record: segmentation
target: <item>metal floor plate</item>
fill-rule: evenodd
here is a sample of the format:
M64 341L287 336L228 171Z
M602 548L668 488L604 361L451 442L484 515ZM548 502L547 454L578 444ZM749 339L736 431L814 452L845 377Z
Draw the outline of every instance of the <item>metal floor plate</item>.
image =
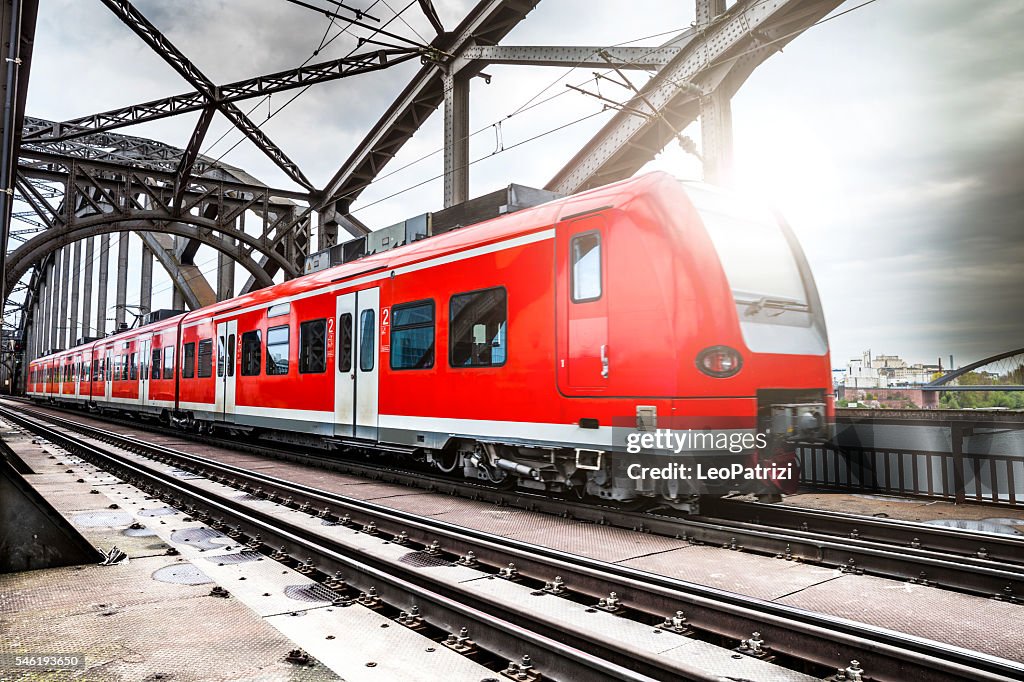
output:
M822 613L831 614L1024 663L1024 647L1021 640L1021 620L1024 610L1020 605L951 592L935 588L862 575L844 575L839 579L809 588L777 600L780 603Z
M161 679L179 682L226 680L334 680L339 678L321 665L308 671L284 662L284 657L293 646L289 639L237 601L208 597L210 585L173 584L152 579L153 572L176 564L174 558L137 559L121 565L55 569L0 576L0 653L52 652L84 654L87 668L55 679L73 679L134 682ZM0 680L41 679L37 673L0 670ZM202 627L197 627L196 617L201 617Z
M776 599L811 586L835 579L842 574L836 569L808 565L781 559L774 559L706 546L689 546L683 548L618 562L622 565L661 575L682 579L769 600ZM768 561L772 562L769 567L764 566Z

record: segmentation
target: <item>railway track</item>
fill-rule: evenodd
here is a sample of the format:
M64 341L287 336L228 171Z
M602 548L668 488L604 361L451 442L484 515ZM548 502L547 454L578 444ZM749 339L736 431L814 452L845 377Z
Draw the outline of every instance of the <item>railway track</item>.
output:
M1014 566L1024 566L1024 539L1004 534L976 531L965 532L959 529L900 520L859 515L842 512L739 500L721 499L704 506L706 515L720 522L727 521L758 527L770 527L788 531L862 540L918 549L926 549L957 557L987 559Z
M743 662L770 659L797 675L851 679L862 670L874 680L1011 680L1024 676L1024 665L880 628L810 612L532 545L307 487L51 415L1 407L1 416L104 468L115 470L120 477L215 527L238 535L250 548L292 565L305 566L329 585L337 569L345 572L347 587L340 599L365 597L374 586L382 602L409 614L410 602L418 605L417 619L442 634L469 622L476 646L500 660L519 660L524 651L552 679L709 679L707 669L694 665L695 657L669 662L636 643L658 631L661 642L701 642L736 649L729 658ZM496 582L454 581L436 585L408 561L392 561L366 549L367 543L461 570L474 570ZM613 628L561 621L552 614L562 610L614 617ZM504 589L476 590L472 583L523 588L530 597L500 601ZM325 522L363 542L359 551L324 533ZM168 466L202 477L184 479L168 471ZM622 640L621 629L640 628ZM282 516L282 507L297 513Z
M837 568L845 572L866 574L1012 601L1024 599L1024 539L994 534L978 534L949 528L809 510L802 514L788 512L793 507L722 500L714 503L711 515L696 517L668 511L629 511L602 504L576 501L462 481L420 471L408 471L391 467L316 454L282 446L274 447L213 436L188 433L149 423L102 417L134 429L146 429L271 458L287 460L369 478L534 511L682 539L689 542ZM73 429L101 431L83 423L39 411Z

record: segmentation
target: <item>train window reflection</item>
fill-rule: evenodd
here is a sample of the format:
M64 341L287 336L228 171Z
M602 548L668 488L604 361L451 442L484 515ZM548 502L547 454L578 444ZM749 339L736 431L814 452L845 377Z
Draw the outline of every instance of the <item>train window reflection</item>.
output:
M163 379L174 379L174 346L166 346L163 350Z
M260 374L261 361L262 357L262 338L260 329L242 333L241 339L242 343L241 372L241 376L255 376Z
M570 250L572 261L571 271L572 275L572 302L580 302L598 300L601 296L602 291L601 272L601 236L599 232L587 232L576 235L572 238Z
M183 369L182 374L183 378L193 378L195 374L195 343L194 342L183 345Z
M326 319L301 322L299 329L299 373L322 373L326 371Z
M352 368L352 343L353 339L352 320L352 313L343 313L339 318L338 331L339 329L338 362L338 370L343 373L350 372Z
M364 309L360 314L360 322L359 363L361 371L368 372L374 369L375 360L374 356L375 352L375 311L372 309Z
M404 304L392 307L392 319L390 365L392 369L423 369L432 367L434 363L434 301L421 301L414 303Z
M207 378L212 376L213 354L213 344L212 339L204 339L199 341L198 350L198 377L203 378Z
M499 287L485 290L455 295L450 300L450 322L449 326L450 354L449 360L452 367L483 367L504 365L507 353L507 294L504 288Z
M289 329L286 325L271 328L267 330L267 359L266 374L271 375L288 375L289 361Z

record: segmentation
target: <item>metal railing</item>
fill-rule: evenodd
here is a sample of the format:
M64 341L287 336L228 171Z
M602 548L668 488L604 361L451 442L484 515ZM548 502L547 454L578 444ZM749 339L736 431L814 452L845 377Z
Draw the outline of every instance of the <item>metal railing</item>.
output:
M801 484L810 488L840 492L920 496L946 499L957 503L972 502L1024 505L1024 413L951 410L837 410L835 439L828 445L805 444L798 451L801 467Z

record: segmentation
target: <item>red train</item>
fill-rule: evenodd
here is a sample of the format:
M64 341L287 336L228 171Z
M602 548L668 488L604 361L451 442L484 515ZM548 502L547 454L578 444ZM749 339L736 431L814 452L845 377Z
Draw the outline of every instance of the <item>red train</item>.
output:
M34 399L149 415L183 427L241 433L331 448L367 448L421 459L446 472L538 489L584 493L615 500L650 498L681 505L695 491L675 481L634 480L625 470L637 458L613 447L629 429L652 429L682 418L699 425L722 424L775 432L774 445L742 454L763 459L790 455L782 441L823 435L823 418L831 412L831 374L823 315L809 268L790 230L773 212L719 189L653 173L435 236L32 361L26 391Z

